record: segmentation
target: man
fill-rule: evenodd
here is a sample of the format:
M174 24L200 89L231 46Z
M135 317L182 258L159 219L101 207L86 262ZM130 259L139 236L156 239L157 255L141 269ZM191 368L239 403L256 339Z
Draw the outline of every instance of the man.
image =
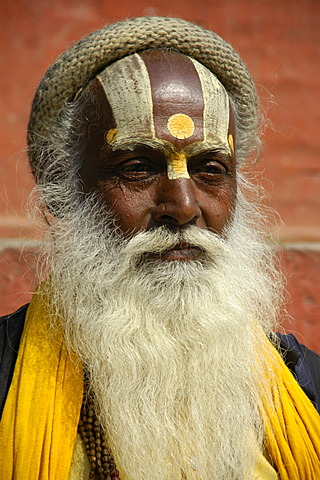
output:
M245 65L230 45L213 33L179 19L151 17L128 20L92 33L66 52L50 67L39 87L33 103L28 132L29 160L37 183L38 205L47 223L46 264L48 279L39 286L30 305L3 320L3 411L0 426L1 456L0 479L94 478L131 480L248 479L317 479L320 471L317 372L320 359L290 336L276 336L273 332L280 312L282 283L274 262L272 250L265 239L263 216L254 201L255 191L242 174L242 168L259 150L259 117L255 87Z

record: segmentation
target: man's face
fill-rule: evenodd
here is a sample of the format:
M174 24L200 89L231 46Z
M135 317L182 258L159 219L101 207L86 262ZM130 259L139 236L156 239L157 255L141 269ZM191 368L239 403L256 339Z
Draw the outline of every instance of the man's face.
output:
M252 225L258 224L259 214L238 196L236 205L236 170L234 121L227 94L217 80L201 65L182 55L173 53L148 52L123 59L106 68L85 88L71 113L73 131L69 144L75 146L74 164L78 163L84 201L51 226L52 242L46 242L50 272L49 296L57 311L62 313L64 333L69 349L77 354L88 371L98 411L122 478L129 480L151 479L250 478L256 450L252 448L254 432L257 445L262 446L263 426L257 406L268 388L260 383L266 376L263 360L270 360L263 353L257 363L257 351L262 352L265 344L265 332L269 332L278 307L275 273L271 265L271 249L262 242ZM49 184L49 192L59 200L74 185L66 180L58 193ZM115 232L112 217L119 228Z
M231 218L235 203L236 187L235 131L232 108L224 88L208 70L185 56L172 52L150 51L123 59L108 67L92 83L84 97L81 122L85 124L85 143L80 174L86 192L97 192L108 210L114 212L117 225L123 233L130 235L164 225L176 229L193 225L220 234ZM181 244L160 255L163 260L192 260L198 257L200 251Z

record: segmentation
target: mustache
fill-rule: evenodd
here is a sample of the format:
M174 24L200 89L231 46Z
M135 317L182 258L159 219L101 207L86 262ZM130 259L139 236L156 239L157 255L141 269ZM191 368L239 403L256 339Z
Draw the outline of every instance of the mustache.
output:
M183 229L177 230L173 230L164 225L148 231L139 232L126 243L122 246L121 251L124 261L130 258L130 263L138 263L150 254L161 254L176 247L181 248L198 248L202 253L201 258L212 261L216 259L218 255L223 257L227 252L227 240L207 230L194 226L189 226Z

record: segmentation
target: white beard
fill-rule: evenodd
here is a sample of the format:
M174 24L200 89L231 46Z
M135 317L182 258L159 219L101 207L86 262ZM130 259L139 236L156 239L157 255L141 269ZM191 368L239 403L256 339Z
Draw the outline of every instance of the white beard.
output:
M122 238L110 227L103 226L86 211L66 228L64 221L57 224L53 232L57 240L51 243L48 255L53 289L52 302L62 317L67 345L80 356L90 374L91 386L95 393L100 420L104 428L122 480L241 480L251 478L256 459L255 443L262 449L263 428L258 409L261 398L260 383L267 367L262 360L257 362L258 355L263 358L264 341L262 331L270 332L277 313L277 275L273 266L271 249L260 240L238 206L233 223L226 233L226 240L192 226L180 234L172 234L162 227L150 232L139 233L129 241ZM199 247L205 252L198 261L171 261L151 260L145 252L159 252L171 248L181 239Z

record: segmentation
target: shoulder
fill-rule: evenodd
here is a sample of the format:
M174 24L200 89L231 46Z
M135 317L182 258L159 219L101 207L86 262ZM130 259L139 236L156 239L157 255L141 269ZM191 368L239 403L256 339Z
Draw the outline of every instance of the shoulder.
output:
M24 326L25 318L28 306L27 304L12 314L0 317L0 418L11 382L19 347L20 341Z
M320 414L320 356L314 351L309 349L304 345L298 342L295 336L291 334L284 334L276 333L280 341L280 349L285 362L306 394L314 404Z

